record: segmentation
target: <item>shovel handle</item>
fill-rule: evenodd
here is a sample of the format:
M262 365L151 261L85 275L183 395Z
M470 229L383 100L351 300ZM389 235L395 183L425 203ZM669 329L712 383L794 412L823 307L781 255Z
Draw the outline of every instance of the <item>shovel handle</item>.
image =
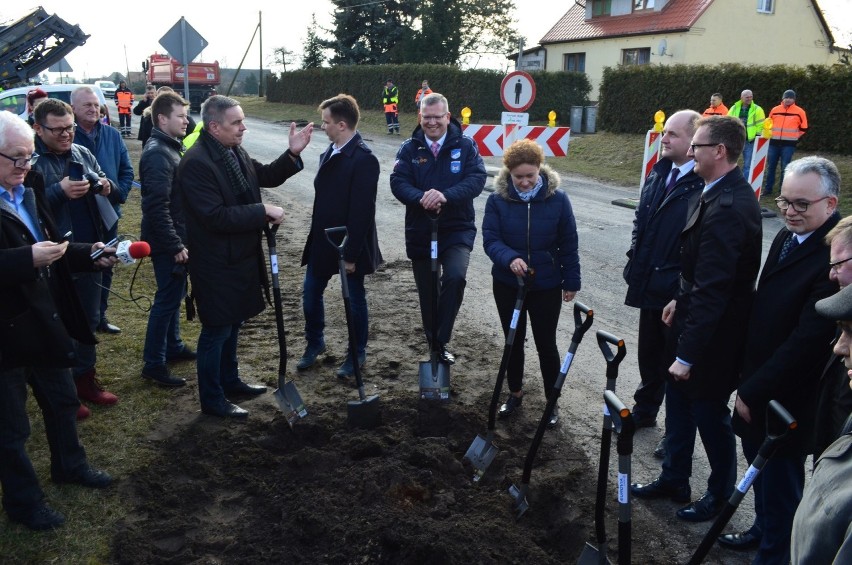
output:
M623 339L617 337L603 330L598 330L596 335L599 347L605 359L607 366L606 375L608 383L608 388L614 387L614 382L618 375L618 367L620 363L626 355L626 347ZM616 352L613 351L610 345L617 347Z
M340 252L343 250L348 240L348 230L346 226L340 226L338 227L327 228L324 230L328 242ZM342 240L338 245L332 237L342 233L343 235Z
M263 229L265 235L266 235L268 246L275 249L276 245L275 237L278 230L280 224L266 224Z
M766 414L766 421L767 437L777 440L784 438L789 432L797 428L798 424L794 417L776 400L770 400Z
M580 343L584 335L592 325L594 320L594 311L582 303L578 302L575 302L573 311L575 326L575 330L572 337L572 342L578 344Z

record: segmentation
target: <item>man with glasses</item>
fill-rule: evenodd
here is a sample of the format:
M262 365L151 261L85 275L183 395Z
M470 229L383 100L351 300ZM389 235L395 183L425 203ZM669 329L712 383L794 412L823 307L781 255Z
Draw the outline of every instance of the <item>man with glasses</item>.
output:
M718 515L733 490L736 470L736 451L727 402L738 381L754 285L760 267L762 236L760 209L749 184L736 164L747 136L741 121L730 116L713 116L699 120L688 154L695 160L694 171L706 181L701 198L682 231L681 272L677 296L663 310L663 321L672 326L669 345L673 352L666 389L666 454L659 477L649 484L632 484L631 491L639 498L670 498L676 502L688 502L691 498L690 480L696 431L700 432L711 470L706 491L700 498L677 511L678 518L692 522L708 521Z
M759 279L749 322L744 363L736 397L732 428L740 438L743 452L749 464L753 462L766 435L766 410L770 400L779 401L799 423L797 429L768 462L754 482L755 521L747 531L718 536L721 545L740 550L758 548L756 563L787 563L790 558L790 537L793 519L804 485L804 459L813 449L814 409L820 376L831 353L830 343L835 333L834 321L819 316L815 310L815 302L836 292L836 286L829 278L830 251L823 240L840 219L837 209L841 178L832 162L818 157L808 157L789 163L777 203L786 223L773 240Z
M473 201L483 190L487 176L484 163L473 140L463 135L459 122L451 117L446 97L434 92L421 99L420 124L399 149L390 179L391 191L406 207L405 232L407 256L411 259L420 304L421 316L427 338L431 343L433 322L437 324L438 346L443 361L451 365L456 359L447 348L463 297L470 255L477 231ZM430 216L438 218L438 260L441 272L439 294L438 321L431 320L430 294L431 266L430 258L431 224Z
M58 99L48 99L35 108L36 149L40 156L33 166L44 178L48 201L60 232L71 232L70 241L102 242L117 221L117 215L107 198L115 187L102 170L93 154L86 148L73 143L76 127L72 107ZM111 405L117 402L117 397L103 389L96 378L96 349L94 344L76 342L76 361L72 371L80 399L99 405ZM74 274L74 284L91 330L95 332L100 320L100 305L102 276L100 272ZM71 163L80 163L84 172L93 172L99 179L92 189L88 179L77 180L69 177ZM83 419L89 415L89 410L82 403L77 417Z

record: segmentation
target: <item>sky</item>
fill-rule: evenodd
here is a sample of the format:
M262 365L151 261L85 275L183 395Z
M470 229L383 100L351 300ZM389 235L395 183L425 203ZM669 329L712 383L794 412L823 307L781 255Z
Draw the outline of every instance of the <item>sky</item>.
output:
M40 4L48 13L57 15L68 23L79 25L83 32L91 36L85 45L74 50L66 58L74 71L71 75L79 79L98 78L115 72L140 71L142 61L154 51L163 52L158 40L182 17L210 43L198 59L209 63L217 59L222 67L237 68L249 46L261 12L263 27L263 66L278 72L281 67L273 67L272 50L283 46L296 54L296 67L301 61L301 50L314 13L320 28L331 28L333 6L329 0L269 0L265 1L245 0L231 4L238 5L240 9L223 10L224 3L214 3L207 0L184 0L180 2L166 2L154 0L121 4L120 13L113 9L74 9L80 4L56 0L43 0ZM515 16L520 33L527 38L526 47L534 46L565 13L573 0L515 0L516 8ZM852 42L852 2L848 0L819 0L823 9L838 14L832 21L846 22L847 30L835 30L835 36L843 36ZM16 20L29 12L25 9L10 11L10 2L4 2L0 12L0 22ZM260 62L258 39L254 38L243 68L257 68ZM497 59L490 67L499 68L507 62Z

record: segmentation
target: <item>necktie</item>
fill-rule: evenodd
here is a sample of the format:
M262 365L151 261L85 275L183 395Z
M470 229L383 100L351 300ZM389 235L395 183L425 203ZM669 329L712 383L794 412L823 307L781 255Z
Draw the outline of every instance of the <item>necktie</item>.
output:
M671 177L666 187L665 196L667 196L673 189L675 185L679 175L679 168L674 168L671 172Z
M799 244L798 238L791 232L785 241L780 252L778 260L779 263L783 261L789 254L792 250L796 248Z
M439 152L440 146L438 142L432 142L431 145L431 150L435 158L437 158Z

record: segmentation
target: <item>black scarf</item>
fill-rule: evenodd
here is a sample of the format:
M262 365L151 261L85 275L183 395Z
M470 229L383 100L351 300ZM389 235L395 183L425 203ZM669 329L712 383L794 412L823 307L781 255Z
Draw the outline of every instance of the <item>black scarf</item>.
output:
M241 198L247 198L246 194L249 190L249 184L239 164L236 152L237 148L231 149L227 148L212 135L206 134L211 146L214 150L222 159L225 165L225 169L229 180L229 184L235 195Z

